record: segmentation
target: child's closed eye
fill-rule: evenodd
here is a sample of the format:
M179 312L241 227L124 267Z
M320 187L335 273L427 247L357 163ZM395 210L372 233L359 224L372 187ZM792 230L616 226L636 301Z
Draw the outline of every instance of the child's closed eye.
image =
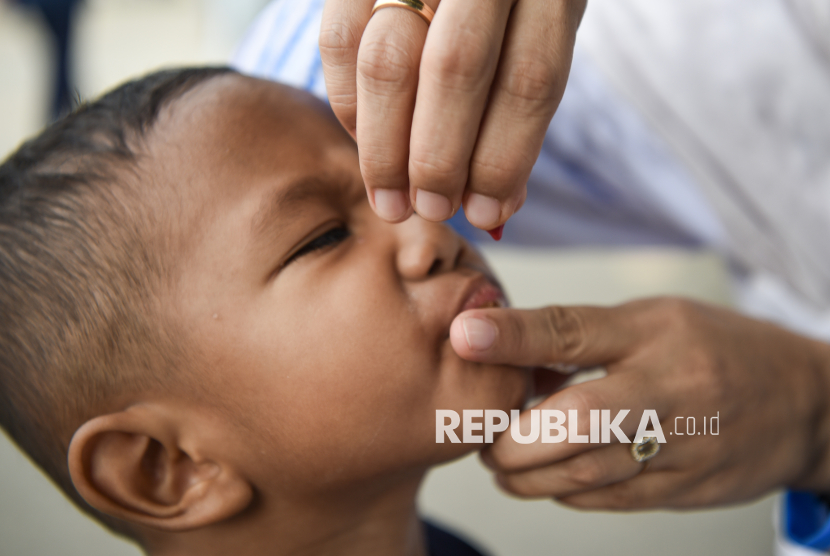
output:
M299 258L310 253L336 245L351 236L351 232L345 225L341 224L336 227L329 229L302 246L285 261L282 266L283 268L290 264Z

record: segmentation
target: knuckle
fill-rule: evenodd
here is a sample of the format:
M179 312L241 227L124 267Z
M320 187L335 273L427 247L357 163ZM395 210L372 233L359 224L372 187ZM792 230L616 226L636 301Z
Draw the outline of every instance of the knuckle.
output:
M609 509L621 510L637 508L638 498L634 494L628 482L622 482L607 490L606 498L607 502L605 506Z
M454 90L464 91L477 90L482 81L489 74L489 66L487 62L488 53L485 47L476 39L472 32L461 29L457 31L453 36L449 44L442 48L424 51L423 71L431 78L442 87Z
M347 93L345 94L334 94L330 95L329 100L333 110L337 113L342 112L346 112L350 114L356 114L357 104L356 95L353 93ZM353 122L351 127L354 127Z
M370 186L375 187L380 187L387 184L401 183L400 181L405 175L405 171L396 163L385 158L380 154L373 156L361 153L360 167L365 183Z
M555 361L559 359L575 359L586 350L585 324L578 311L557 306L553 306L544 311L544 322L549 340L551 361Z
M603 480L607 474L607 471L601 462L595 457L586 454L586 456L579 458L569 466L567 477L569 481L577 491L590 489L602 484Z
M666 297L659 300L658 306L660 314L666 325L673 330L686 332L692 328L697 318L697 308L694 303L684 299L676 297Z
M573 387L562 391L556 403L556 407L564 411L572 410L576 410L582 419L579 420L586 425L588 421L583 419L588 416L591 409L600 409L608 407L602 397L594 391L583 388Z
M528 150L504 148L476 150L470 165L471 182L475 182L477 186L488 192L492 189L502 191L512 191L525 186L534 162Z
M703 306L693 302L677 298L666 298L659 301L659 315L658 323L663 329L668 330L673 334L676 342L683 342L683 365L681 378L684 382L683 387L693 395L702 396L709 400L721 398L726 395L728 376L721 372L723 365L716 352L711 349L711 343L707 331L706 316L702 310ZM678 374L672 373L676 380Z
M321 56L324 61L331 61L335 63L347 60L354 57L360 42L360 36L350 27L341 23L331 22L322 26L319 38L319 47Z
M461 164L448 158L426 153L419 150L411 152L410 163L410 174L413 180L419 182L429 182L431 190L446 191L455 188L461 188L466 180L466 173L458 168L464 168Z
M719 372L718 364L704 349L692 349L685 358L686 370L685 374L695 397L702 400L710 400L719 401L724 399L727 395L728 386L725 374Z
M518 342L525 339L526 325L523 311L519 310L507 310L504 315L504 321L499 323L499 328L500 332L505 332L509 338L515 342Z
M404 48L389 37L382 36L367 41L361 45L358 56L357 68L358 74L371 82L377 82L386 85L393 85L399 90L407 89L414 84L416 61L411 50Z
M530 482L524 479L520 476L506 475L508 476L503 476L500 482L504 489L516 496L523 497L530 497L536 494L535 490Z
M558 100L564 88L564 81L550 65L544 61L544 56L536 56L513 64L505 71L500 84L504 93L513 101L524 101L533 105L548 107Z
M330 87L329 100L331 107L346 131L354 137L356 132L356 120L357 104L356 95L354 91L343 93L337 93L333 91L334 87Z
M491 462L498 471L505 472L515 472L525 467L526 463L520 452L512 450L505 450L497 451L495 447L491 455Z

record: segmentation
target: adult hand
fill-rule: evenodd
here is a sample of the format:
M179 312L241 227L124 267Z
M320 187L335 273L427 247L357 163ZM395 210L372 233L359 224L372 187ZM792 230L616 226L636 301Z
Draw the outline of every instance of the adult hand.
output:
M380 217L395 222L409 218L413 205L421 217L435 222L449 219L463 203L469 222L482 229L492 229L502 224L525 202L527 178L539 153L546 130L562 96L569 72L576 31L587 0L442 0L425 0L436 12L431 26L415 13L397 8L381 9L371 16L374 0L326 0L320 37L320 47L329 98L333 111L358 143L361 168L372 207Z
M498 481L507 491L523 497L553 497L573 507L600 509L684 508L719 505L748 500L783 486L816 491L830 492L829 419L830 346L791 333L766 322L749 319L727 310L676 299L636 301L613 308L581 307L553 307L532 311L494 309L468 311L456 317L451 330L452 345L460 356L473 361L522 365L564 364L585 367L604 365L609 373L606 377L562 389L544 400L536 409L578 410L580 434L587 434L589 409L610 409L612 418L621 409L631 409L621 428L632 439L644 410L656 409L667 441L646 468L633 460L628 444L517 444L509 434L503 434L481 454L486 464L496 471ZM694 417L699 434L704 417L719 416L719 435L687 434L685 417ZM521 420L530 419L526 410Z

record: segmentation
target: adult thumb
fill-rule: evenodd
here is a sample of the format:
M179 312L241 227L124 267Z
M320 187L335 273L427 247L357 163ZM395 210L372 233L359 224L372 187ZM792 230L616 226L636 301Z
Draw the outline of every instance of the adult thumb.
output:
M454 319L449 333L453 348L460 357L471 361L524 366L540 366L554 364L564 364L582 367L606 364L623 358L638 340L637 331L625 318L621 307L551 306L532 310L504 309L476 309L463 312Z

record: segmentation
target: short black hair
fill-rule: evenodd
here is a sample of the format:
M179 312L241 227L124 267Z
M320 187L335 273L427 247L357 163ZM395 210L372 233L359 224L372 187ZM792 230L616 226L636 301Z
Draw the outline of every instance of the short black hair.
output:
M91 509L78 494L71 483L66 461L69 442L77 427L97 413L106 401L123 392L150 387L159 378L153 370L168 365L175 356L175 335L158 322L155 306L158 291L169 273L166 256L153 234L159 235L159 217L142 197L149 185L142 182L138 166L143 140L165 106L206 80L234 71L224 66L163 70L125 84L49 126L39 136L22 144L0 167L0 424L12 438L77 504L120 534L132 534L128 527Z

